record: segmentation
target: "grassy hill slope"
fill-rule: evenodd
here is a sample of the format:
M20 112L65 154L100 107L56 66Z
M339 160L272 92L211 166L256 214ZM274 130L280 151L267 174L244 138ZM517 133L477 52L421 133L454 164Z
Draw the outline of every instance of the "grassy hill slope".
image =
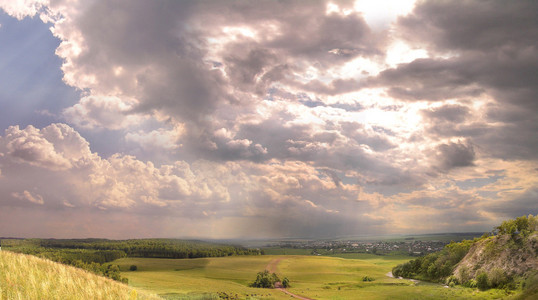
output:
M122 299L161 299L155 296L138 292L130 287L107 278L101 277L83 270L42 259L33 256L14 253L6 251L0 251L0 299Z

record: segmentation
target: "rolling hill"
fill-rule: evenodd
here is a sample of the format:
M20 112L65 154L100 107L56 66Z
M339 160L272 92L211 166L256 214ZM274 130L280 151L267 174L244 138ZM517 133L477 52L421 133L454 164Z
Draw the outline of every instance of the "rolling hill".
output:
M90 299L124 299L128 300L143 299L161 299L158 297L135 290L125 285L110 279L93 274L84 270L28 255L21 254L4 251L0 251L0 299Z

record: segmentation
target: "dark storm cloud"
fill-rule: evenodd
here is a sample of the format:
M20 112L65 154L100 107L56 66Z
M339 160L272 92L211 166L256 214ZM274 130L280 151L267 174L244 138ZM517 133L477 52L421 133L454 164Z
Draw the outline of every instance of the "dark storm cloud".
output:
M272 82L277 82L285 80L286 75L293 71L294 68L281 59L274 50L263 47L256 43L246 41L242 41L228 46L223 58L223 65L231 87L236 91L247 93L255 93L257 96L262 97L271 92L270 90ZM244 103L252 104L253 100L248 96Z
M328 82L322 82L315 79L305 83L297 79L295 74L301 74L310 66L322 69L342 64L358 56L380 56L383 37L372 32L359 12L350 14L326 13L327 1L217 1L187 2L183 1L145 2L113 2L97 1L86 6L75 24L84 38L84 49L80 55L71 58L76 68L73 84L101 93L119 92L140 102L129 112L139 114L163 114L185 125L186 134L184 142L189 145L183 149L193 149L197 156L207 154L206 158L247 159L261 160L261 156L250 151L245 152L244 148L220 143L213 133L223 125L222 115L227 114L231 123L239 116L233 111L254 110L261 98L270 93L273 84L280 83L296 89L323 94L334 95L360 89L356 79L338 79ZM231 39L227 32L235 28L251 28L255 35L237 34ZM215 48L211 41L225 38L221 48ZM85 76L95 78L95 82L76 82ZM352 6L352 1L339 3L340 7ZM247 137L255 146L258 141Z
M209 19L207 23L214 29L206 29L210 32L221 26L251 26L255 24L264 24L252 27L258 32L258 39L243 37L222 51L223 63L235 87L245 88L255 86L256 94L263 95L272 82L279 81L307 91L333 95L357 90L361 87L355 79L346 80L338 79L327 84L316 80L307 83L301 83L292 78L293 71L300 73L310 66L314 66L320 70L344 63L358 56L382 56L381 46L384 38L371 32L363 17L356 13L348 15L334 14L326 14L327 1L287 1L283 2L271 1L240 1L242 2L207 3L201 4L200 15ZM218 11L218 15L212 15L213 11ZM345 1L339 5L346 6ZM258 77L256 84L254 78Z
M407 99L437 100L468 95L475 95L485 90L499 101L521 105L536 109L537 105L535 100L538 95L538 72L538 40L534 37L538 36L538 3L534 1L426 1L418 4L413 13L408 16L400 18L397 25L403 36L410 42L428 47L432 51L443 54L454 52L458 52L456 56L445 59L419 59L407 64L403 64L394 69L386 70L379 75L377 82L388 85L392 95Z
M88 87L100 93L119 88L123 93L141 101L135 112L151 112L155 110L163 110L186 122L200 123L205 115L213 111L217 103L231 98L223 89L224 80L219 72L208 69L202 60L204 53L200 46L203 42L188 26L195 2L171 1L152 3L144 1L126 2L111 2L97 1L89 5L77 21L78 28L84 37L85 50L73 60L79 72L95 76L98 81L96 85ZM122 75L115 74L114 67L122 67Z
M533 187L520 194L519 195L503 201L495 203L488 208L488 210L494 212L507 218L513 218L525 215L531 214L535 215L538 214L538 187Z
M292 19L294 21L284 23L283 31L287 33L268 43L268 47L284 49L290 55L301 57L305 57L309 59L315 59L321 62L328 60L332 60L344 58L346 60L359 55L368 55L381 54L376 48L369 27L360 15L354 14L343 16L335 14L325 15L325 5L313 15L298 14L301 17L296 17ZM347 55L335 55L328 51L335 50L344 53Z
M261 46L278 51L288 57L306 58L312 63L329 63L336 60L344 61L359 55L375 55L380 54L378 47L379 40L375 39L373 34L362 16L356 13L348 15L332 14L326 14L327 1L220 1L218 2L206 2L200 3L200 14L212 17L206 21L214 24L243 25L262 24L275 26L255 26L263 38L260 42ZM328 51L339 49L347 55L334 55ZM352 6L352 1L340 1L341 7Z
M538 105L535 100L538 95L538 40L534 37L538 36L538 1L428 1L420 3L410 15L399 19L398 28L403 32L403 36L413 43L424 45L432 50L442 54L454 51L460 52L454 57L446 59L424 59L415 61L381 73L378 80L393 86L392 90L402 90L404 84L412 83L411 87L404 90L414 99L434 100L461 96L465 92L473 94L486 90L500 102L519 105L536 110ZM447 89L437 89L444 82Z
M427 1L419 2L413 13L399 20L400 30L407 39L425 44L442 52L448 49L468 51L466 50L474 50L482 51L486 49L497 48L507 45L519 45L537 42L529 37L538 35L538 10L536 1L530 0L514 1L492 0L450 0L448 1Z
M396 68L383 71L375 78L368 80L374 86L378 86L387 87L389 95L398 99L414 101L421 100L437 101L464 96L475 96L479 95L483 92L483 88L473 85L475 79L468 68L469 64L452 59L443 60L427 58L428 59L419 59L407 64L401 64ZM464 72L459 72L461 66Z
M442 144L437 147L439 154L436 158L439 160L440 166L443 170L447 171L454 168L461 167L466 167L474 165L475 156L475 152L472 144L459 142L457 143Z
M449 58L423 58L383 71L377 76L367 80L369 85L385 87L391 96L408 101L441 101L445 99L470 99L482 95L490 97L496 102L486 109L487 121L478 120L472 124L457 124L470 117L465 108L447 107L425 111L422 115L430 121L429 133L447 137L453 136L470 138L485 152L497 157L508 159L522 158L527 159L536 158L538 139L536 131L538 104L538 43L538 1L425 1L418 4L412 14L399 19L397 27L401 35L415 46L428 48L433 54L445 55Z
M471 125L464 124L471 115L468 107L461 105L456 105L451 104L443 106L427 109L421 111L428 133L441 137L465 136L469 137L473 137L479 134L484 134L484 129L488 130L486 124L469 124Z
M459 105L446 105L441 107L424 110L423 113L426 117L432 119L432 121L445 121L457 123L463 122L469 115L469 110L467 107Z

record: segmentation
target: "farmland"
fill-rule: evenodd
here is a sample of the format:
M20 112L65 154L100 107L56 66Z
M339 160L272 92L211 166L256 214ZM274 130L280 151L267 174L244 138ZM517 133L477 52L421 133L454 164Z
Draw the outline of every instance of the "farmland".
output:
M280 276L290 278L291 287L287 290L295 294L315 299L355 299L364 297L370 299L412 299L418 297L422 299L470 298L484 299L507 296L503 290L491 290L483 292L463 287L447 288L439 284L409 281L404 279L390 278L387 274L395 265L407 261L410 257L400 256L380 256L361 254L351 258L293 255L238 256L215 258L203 258L183 260L144 258L122 258L113 262L120 266L122 276L129 278L129 284L138 289L154 293L169 299L216 299L220 296L241 299L290 299L290 296L276 289L261 289L248 287L255 278L256 273L265 269L276 259L279 261L274 270ZM363 276L370 276L374 281L362 281ZM132 265L137 265L137 271L128 271Z

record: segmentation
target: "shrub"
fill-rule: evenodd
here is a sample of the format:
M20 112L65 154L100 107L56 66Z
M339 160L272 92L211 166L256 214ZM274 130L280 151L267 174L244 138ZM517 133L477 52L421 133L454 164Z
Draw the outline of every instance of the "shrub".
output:
M476 288L477 286L477 281L475 279L471 279L463 284L465 285L463 286L471 288Z
M137 270L137 266L135 265L131 265L129 269L131 271L136 271Z
M481 290L485 290L489 288L488 282L488 278L487 273L483 272L476 277L476 281L477 287Z
M288 278L284 278L282 281L282 286L285 288L291 287L290 286Z
M523 293L523 297L520 298L522 299L531 299L530 297L526 298L525 297L538 294L538 271L534 271L523 281L522 285Z
M452 283L452 287L454 285L458 285L459 283L459 281L457 277L453 275L451 276L450 276L446 279L445 283L450 286L451 286Z
M362 279L362 281L368 282L376 280L372 277L368 276L363 276Z
M493 288L499 287L503 287L505 285L509 282L509 279L505 273L503 269L498 268L494 268L488 275L488 285Z

